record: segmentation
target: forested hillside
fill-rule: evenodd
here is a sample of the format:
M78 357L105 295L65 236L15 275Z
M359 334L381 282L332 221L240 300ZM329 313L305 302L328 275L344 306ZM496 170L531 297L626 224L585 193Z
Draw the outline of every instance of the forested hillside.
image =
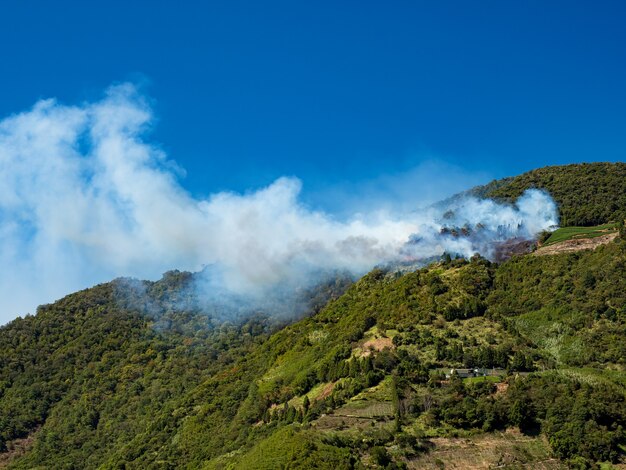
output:
M544 189L550 193L558 204L561 218L561 226L589 226L624 220L626 216L626 163L617 163L588 163L546 167L533 170L518 176L494 181L482 187L474 188L471 192L478 196L508 201L513 201L529 188Z
M36 315L16 320L0 329L0 450L7 450L7 444L36 432L37 441L22 465L28 468L35 464L60 468L96 468L112 449L125 444L149 425L156 414L171 408L170 402L178 403L188 391L247 353L254 345L285 324L286 319L259 312L228 322L208 305L198 303L192 288L193 274L174 271L165 274L161 280L155 283L121 279L73 294L53 304L40 307ZM313 310L344 291L350 281L339 276L334 283L323 284L307 294Z
M352 285L340 277L306 294L314 301L308 316L290 324L261 311L229 321L200 307L189 290L192 274L172 272L156 283L119 280L76 293L0 329L0 435L1 459L11 468L161 468L236 468L240 469L311 468L443 468L458 461L513 469L525 465L540 468L585 468L624 461L626 412L626 244L623 233L612 242L592 250L549 256L523 255L496 265L476 255L470 260L446 258L414 272L376 269ZM528 185L548 188L548 180L565 179L555 193L563 218L570 217L578 224L613 221L626 207L618 196L616 209L600 210L610 183L623 166L598 164L539 170L475 190L512 199ZM585 212L576 211L574 188L587 194ZM580 183L588 172L595 173L599 184ZM28 436L32 442L20 450L14 443Z

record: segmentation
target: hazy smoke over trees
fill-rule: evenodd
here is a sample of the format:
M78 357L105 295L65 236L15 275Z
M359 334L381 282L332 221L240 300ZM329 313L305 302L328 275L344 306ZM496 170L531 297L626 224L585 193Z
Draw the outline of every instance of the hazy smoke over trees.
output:
M6 118L0 124L0 323L34 310L35 305L48 302L68 293L121 275L153 279L169 269L197 270L210 265L212 274L205 288L238 295L265 297L279 285L303 285L315 280L313 274L335 269L347 270L358 275L378 264L400 258L427 258L447 251L468 256L477 251L489 255L489 241L511 237L531 237L557 222L556 208L549 195L536 191L528 192L514 207L468 198L452 201L450 207L441 207L413 213L393 214L388 211L356 215L348 220L338 220L326 213L309 209L299 201L301 182L294 178L281 178L264 188L247 194L221 193L199 200L187 193L177 181L175 168L158 147L147 142L142 137L153 116L149 107L131 84L112 87L101 101L74 106L61 105L53 100L40 101L29 111ZM471 236L441 235L442 226L465 228Z

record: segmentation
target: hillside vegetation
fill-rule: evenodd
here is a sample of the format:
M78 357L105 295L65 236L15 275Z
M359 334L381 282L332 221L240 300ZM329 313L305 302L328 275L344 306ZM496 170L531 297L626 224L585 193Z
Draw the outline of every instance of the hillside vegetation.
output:
M156 284L119 280L76 293L0 329L0 447L10 449L16 439L30 436L32 443L23 454L5 455L9 468L195 469L358 468L441 468L465 460L476 467L584 468L623 461L626 436L626 243L622 236L594 250L548 256L518 256L498 265L476 256L470 260L448 259L409 273L376 269L350 286L340 278L309 294L317 306L305 318L288 325L267 315L256 314L225 323L197 308L188 286L194 275L172 271Z
M558 204L561 226L591 226L626 220L626 163L617 163L587 163L539 168L518 176L494 181L484 186L473 189L472 193L478 196L513 202L527 189L532 188L544 189L549 192Z
M15 338L11 344L3 344L3 356L18 373L10 374L1 399L4 437L10 439L42 426L29 453L12 463L13 468L53 467L152 468L198 467L275 468L288 464L295 468L409 465L430 448L432 438L467 436L515 427L533 436L537 431L547 438L551 452L563 459L584 462L619 460L626 414L623 372L626 342L626 244L621 241L587 252L555 257L519 257L497 267L481 259L455 260L403 275L373 271L319 313L268 335L267 325L258 320L207 332L158 333L133 313L110 309L111 284L73 295L32 317L4 327L2 338ZM446 379L441 371L460 367L504 370L488 379ZM38 350L50 352L44 356L33 353ZM36 336L38 347L28 345Z

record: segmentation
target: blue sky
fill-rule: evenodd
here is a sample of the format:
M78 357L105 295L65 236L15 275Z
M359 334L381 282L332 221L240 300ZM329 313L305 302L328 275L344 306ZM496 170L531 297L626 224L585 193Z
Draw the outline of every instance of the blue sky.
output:
M157 121L151 135L187 173L181 183L194 195L202 196L221 190L244 191L266 185L282 175L296 175L304 181L304 190L312 202L332 206L332 196L342 189L396 175L408 174L424 161L442 161L469 175L468 182L519 173L537 166L595 160L624 160L626 148L626 1L592 1L290 2L41 1L23 0L3 3L0 12L0 52L1 62L0 117L27 109L39 98L57 97L64 104L98 99L111 83L133 80L152 101Z

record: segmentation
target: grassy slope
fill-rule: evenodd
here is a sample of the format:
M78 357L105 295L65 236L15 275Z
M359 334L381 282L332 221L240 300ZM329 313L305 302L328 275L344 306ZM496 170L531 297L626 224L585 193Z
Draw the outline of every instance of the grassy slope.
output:
M614 224L608 224L592 227L562 227L553 232L543 245L550 245L572 239L589 238L593 238L613 233L617 231L617 224L613 223Z

